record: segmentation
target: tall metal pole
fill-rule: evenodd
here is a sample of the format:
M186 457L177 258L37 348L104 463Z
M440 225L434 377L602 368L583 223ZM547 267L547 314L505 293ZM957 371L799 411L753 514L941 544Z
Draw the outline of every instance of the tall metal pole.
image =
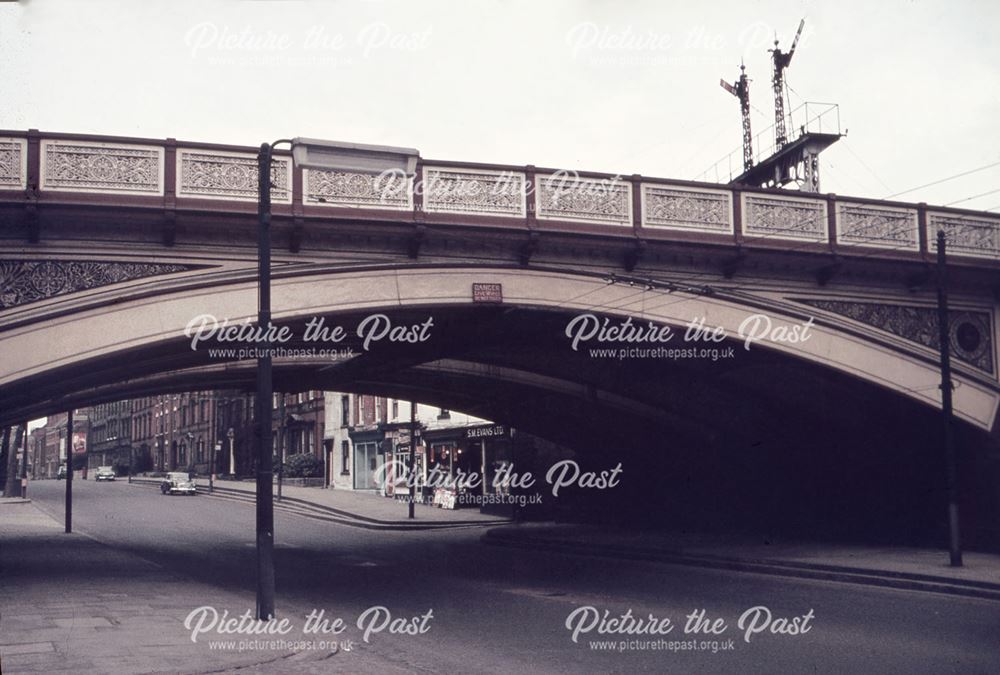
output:
M65 533L72 533L72 492L73 470L73 449L72 445L73 433L73 418L74 412L71 408L67 413L66 440L66 466L67 472L66 479L65 502Z
M258 327L263 337L255 346L262 351L258 354L256 403L257 427L255 442L257 458L256 495L257 606L256 616L258 620L269 620L275 616L275 580L273 554L273 467L271 440L272 428L272 364L268 332L271 316L270 277L270 222L271 218L270 189L271 144L263 143L260 148L258 159L258 214L259 218L258 241L259 275L258 304Z
M408 478L410 485L410 494L408 514L408 519L415 519L416 476L414 472L415 468L416 438L416 403L411 400L410 405L411 412L410 419L410 449L408 461Z
M937 236L937 268L938 314L941 372L942 414L947 477L950 564L955 567L962 566L962 557L960 541L956 453L954 442L952 391L950 357L950 335L948 311L946 252L946 237L944 231L940 230Z
M210 459L209 488L210 493L214 493L214 484L216 468L217 454L220 452L222 445L221 441L216 440L213 446Z
M22 422L23 432L23 444L20 483L21 489L20 494L21 498L27 498L28 475L27 470L29 446L28 425L28 421Z
M278 432L279 454L279 461L277 483L277 500L280 502L282 498L284 466L286 459L286 453L285 448L287 429L285 414L285 396L282 392L279 397L279 427Z

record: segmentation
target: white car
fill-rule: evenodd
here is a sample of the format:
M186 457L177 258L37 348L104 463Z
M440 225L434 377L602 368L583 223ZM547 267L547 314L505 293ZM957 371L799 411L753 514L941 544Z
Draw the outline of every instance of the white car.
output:
M165 495L172 494L178 494L193 495L197 494L195 485L187 472L169 472L161 484L161 493Z
M99 466L95 475L95 480L98 481L107 480L114 481L116 477L113 467L109 466Z

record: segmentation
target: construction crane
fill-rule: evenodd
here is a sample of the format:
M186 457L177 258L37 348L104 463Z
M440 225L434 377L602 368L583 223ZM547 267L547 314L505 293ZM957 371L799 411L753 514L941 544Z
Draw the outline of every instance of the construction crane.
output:
M749 94L749 81L745 73L745 65L741 63L740 68L741 73L736 82L732 85L720 78L720 86L740 100L742 118L743 144L743 155L744 171L750 170L754 165L752 142Z
M789 65L793 56L804 26L804 17L800 22L790 49L787 54L778 49L779 41L775 39L773 50L769 50L772 54L773 66L772 81L774 96L775 124L775 141L776 151L780 151L788 142L785 120L784 107L784 71Z

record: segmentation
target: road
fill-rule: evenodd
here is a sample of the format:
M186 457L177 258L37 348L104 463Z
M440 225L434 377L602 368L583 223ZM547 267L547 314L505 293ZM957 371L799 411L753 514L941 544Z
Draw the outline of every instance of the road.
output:
M367 653L408 672L532 672L555 673L616 672L932 673L1000 671L996 637L1000 632L1000 603L926 593L648 563L564 555L558 553L492 547L480 543L480 528L413 532L374 532L277 512L276 517L276 560L279 615L303 618L315 607L350 623L371 606L386 606L395 618L433 614L423 635L374 635ZM242 592L251 608L254 588L253 506L206 496L168 497L147 486L74 480L74 528L116 549L159 563L169 571L225 590ZM566 625L569 614L588 605L614 618L631 610L633 617L671 619L675 627L665 636L581 632L576 643ZM746 639L736 623L747 609L764 605L775 619L799 617L800 635L773 634L767 629ZM30 497L44 512L62 519L64 487L62 481L33 481ZM709 619L722 618L728 627L720 636L685 635L685 617L701 608ZM665 644L705 640L705 650L667 651ZM710 640L725 646L733 647L713 653ZM622 650L622 640L639 640L647 649L631 643Z

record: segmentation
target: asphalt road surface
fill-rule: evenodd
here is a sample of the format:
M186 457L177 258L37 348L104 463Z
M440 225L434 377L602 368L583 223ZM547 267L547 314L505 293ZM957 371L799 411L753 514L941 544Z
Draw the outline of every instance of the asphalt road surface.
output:
M480 543L481 528L412 532L374 532L276 512L277 607L279 615L303 618L314 608L351 622L372 606L385 606L395 618L413 619L434 612L422 635L377 635L366 648L406 672L614 672L919 673L1000 672L1000 602L835 583L488 546ZM74 529L111 546L149 559L176 573L219 587L243 592L252 608L255 584L254 507L207 496L166 497L153 487L78 480L74 482ZM589 606L613 619L630 611L635 618L671 619L675 628L665 635L642 633L599 633ZM44 512L62 518L64 482L35 481L30 496ZM684 634L686 616L703 608L707 619L723 619L728 627L721 635ZM746 640L737 622L748 609L767 606L772 623L765 625L763 609L756 613L759 631ZM798 635L771 633L772 626L799 627ZM576 612L572 627L580 629L575 643L566 619Z

